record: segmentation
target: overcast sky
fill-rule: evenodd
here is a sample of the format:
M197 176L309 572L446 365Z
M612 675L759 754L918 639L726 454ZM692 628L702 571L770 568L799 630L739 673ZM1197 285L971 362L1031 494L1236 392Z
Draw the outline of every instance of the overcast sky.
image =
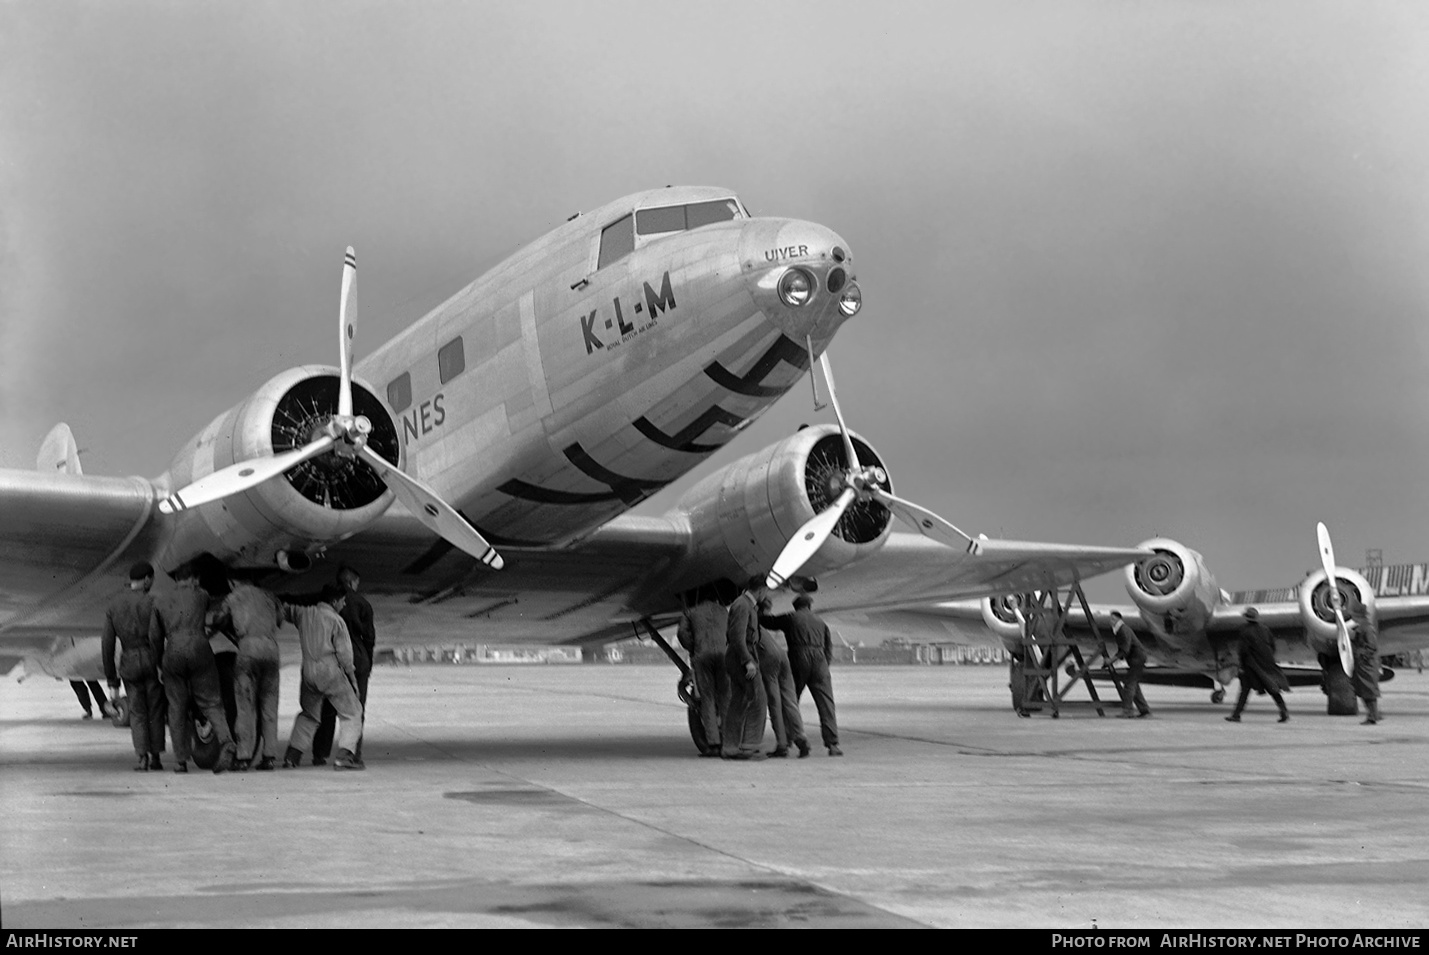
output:
M159 475L183 441L285 366L335 361L334 322L343 247L354 244L363 263L360 351L370 350L506 254L580 210L666 182L730 186L755 213L810 218L841 232L855 252L866 305L831 347L845 413L889 463L896 489L974 533L1061 542L1123 544L1164 533L1199 549L1226 588L1288 584L1316 563L1314 522L1325 519L1346 564L1377 546L1391 563L1429 558L1429 5L1407 2L667 3L197 2L6 0L0 17L0 465L30 469L44 432L60 419L74 427L88 473ZM816 419L803 385L710 462L724 464ZM651 513L670 507L688 480L641 507Z

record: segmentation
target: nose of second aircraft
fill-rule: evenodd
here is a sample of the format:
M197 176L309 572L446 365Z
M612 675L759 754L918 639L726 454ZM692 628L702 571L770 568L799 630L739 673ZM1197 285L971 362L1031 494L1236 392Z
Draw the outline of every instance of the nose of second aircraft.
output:
M807 336L818 342L826 341L843 322L857 314L861 307L861 294L855 276L849 245L835 232L818 224L801 220L768 218L749 220L741 240L741 264L751 291L766 316L794 340L802 343Z

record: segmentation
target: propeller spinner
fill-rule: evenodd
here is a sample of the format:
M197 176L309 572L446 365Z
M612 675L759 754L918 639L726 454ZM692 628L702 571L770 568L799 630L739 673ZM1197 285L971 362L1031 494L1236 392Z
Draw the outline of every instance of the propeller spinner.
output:
M773 590L782 586L816 553L838 524L845 511L856 500L877 502L927 537L946 545L965 549L973 555L981 553L981 543L931 511L895 495L882 486L887 483L887 475L881 467L875 465L866 467L861 464L838 402L831 364L827 351L819 358L843 441L846 468L835 478L843 487L834 503L807 522L797 531L783 549L766 579L766 585Z
M327 453L353 461L362 460L403 504L434 533L494 569L501 569L504 562L498 553L462 516L425 483L397 468L369 446L372 424L366 416L354 413L352 382L352 351L358 317L355 251L348 246L344 262L339 320L339 347L340 369L337 409L305 445L282 453L240 462L214 472L173 493L159 502L160 512L170 514L242 492Z

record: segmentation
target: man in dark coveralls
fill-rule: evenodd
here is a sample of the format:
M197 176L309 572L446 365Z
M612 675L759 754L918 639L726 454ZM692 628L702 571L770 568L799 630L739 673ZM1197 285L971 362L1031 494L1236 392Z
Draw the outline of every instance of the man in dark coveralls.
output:
M220 773L232 768L236 750L222 704L217 667L204 627L210 595L199 585L196 568L186 563L175 572L176 589L156 599L150 618L149 639L159 655L168 704L169 729L176 761L175 773L187 773L190 754L191 703L196 705L215 733L221 748L212 772Z
M810 752L799 707L799 696L793 678L789 655L774 636L774 631L761 624L771 610L771 602L767 596L759 599L760 641L759 660L771 725L775 734L776 748L766 755L776 758L787 758L790 744L797 747L801 758L807 757Z
M726 641L725 668L730 688L729 702L724 716L721 755L726 759L755 761L767 758L761 750L764 733L767 701L758 661L759 634L757 601L763 590L763 578L751 577L746 588L729 608Z
M1369 616L1367 609L1363 603L1355 601L1350 609L1351 627L1351 640L1354 662L1354 673L1350 675L1356 695L1365 701L1367 716L1361 725L1375 725L1382 719L1378 704L1380 664L1377 643L1377 628Z
M164 730L165 709L162 701L163 687L158 678L158 654L150 643L150 620L154 599L149 595L154 579L154 570L149 563L140 561L130 568L128 588L113 599L107 607L102 637L102 654L105 673L112 695L117 695L121 675L127 693L132 741L138 762L134 768L136 772L162 770L160 754L164 748ZM115 661L116 640L122 649L122 663L116 668Z
M344 564L338 571L337 580L347 596L340 615L347 626L352 643L354 668L358 694L365 722L368 687L375 654L375 623L371 605L358 591L361 577L354 568ZM323 765L330 754L337 720L337 713L330 701L324 698L320 722L312 744L312 765ZM362 740L360 736L354 753L360 762L362 755Z
M264 752L256 768L261 771L273 771L277 754L280 651L276 636L283 622L281 607L276 597L267 591L244 582L233 581L215 621L215 628L229 634L237 644L235 679L237 758L236 769L246 771L257 754L257 741L261 735Z
M1246 622L1240 632L1240 653L1239 694L1232 713L1225 720L1239 723L1251 691L1270 693L1279 710L1281 723L1290 720L1281 692L1289 689L1288 681L1275 661L1273 639L1269 629L1258 620L1258 609L1248 606L1243 612Z
M1148 659L1146 652L1130 626L1124 620L1119 612L1113 610L1111 628L1119 650L1113 659L1124 658L1127 662L1128 668L1123 687L1122 712L1119 717L1128 718L1133 716L1146 717L1152 715L1140 687L1140 679Z
M830 672L833 653L831 632L825 622L812 612L812 599L801 593L793 601L793 613L778 615L761 614L760 625L779 630L785 635L797 702L805 688L809 689L819 715L822 739L830 756L841 756ZM800 759L808 755L807 742L800 750Z
M728 623L728 611L717 599L714 585L708 585L697 590L694 603L682 614L678 630L678 640L690 655L690 666L699 698L698 707L706 745L700 751L701 757L718 757L721 753L721 724L729 691L724 664Z

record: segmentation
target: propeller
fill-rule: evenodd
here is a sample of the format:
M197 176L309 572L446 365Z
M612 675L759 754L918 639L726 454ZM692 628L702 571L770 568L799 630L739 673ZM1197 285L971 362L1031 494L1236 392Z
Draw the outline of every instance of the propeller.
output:
M429 486L399 469L367 445L373 427L368 417L354 414L352 383L352 352L358 316L355 251L348 246L344 260L339 315L339 347L340 369L337 409L311 443L289 451L237 463L211 473L162 499L158 506L162 513L171 514L246 491L326 452L363 460L414 516L436 534L493 569L502 569L503 559L476 530Z
M1353 674L1353 656L1347 624L1343 614L1343 598L1338 587L1334 569L1336 567L1330 536L1326 525L1320 521L1317 525L1317 531L1320 554L1329 588L1328 600L1335 613L1338 632L1338 652L1344 672L1348 675Z
M769 589L777 589L796 573L827 539L849 506L857 499L875 501L931 539L952 547L962 548L975 555L982 553L981 542L929 510L895 495L883 488L888 476L882 467L861 465L838 401L831 363L827 351L819 358L841 434L848 468L839 477L843 488L835 502L803 525L784 547L765 581Z

